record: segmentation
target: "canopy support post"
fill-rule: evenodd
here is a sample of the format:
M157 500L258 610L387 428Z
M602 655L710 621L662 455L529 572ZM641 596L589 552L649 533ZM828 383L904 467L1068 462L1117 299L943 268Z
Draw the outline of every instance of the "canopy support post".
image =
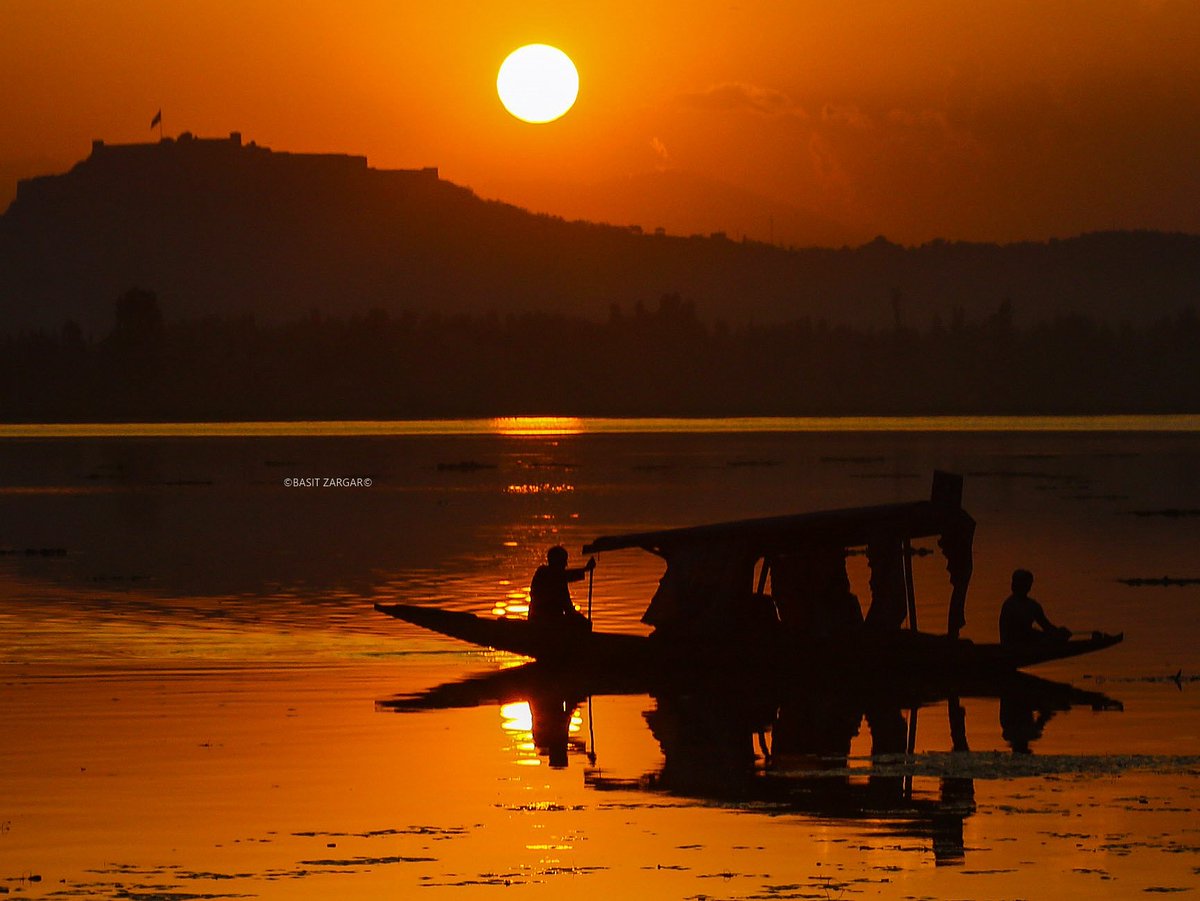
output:
M903 570L909 627L913 632L918 629L915 599L915 592L912 567L913 553L910 540L906 538L903 542L902 552Z
M594 566L589 572L587 603L587 618L589 622L592 620L592 600L593 594Z
M906 755L910 760L914 756L916 746L918 707L910 708L907 726ZM903 778L903 794L906 801L911 801L913 793L913 778L911 773Z

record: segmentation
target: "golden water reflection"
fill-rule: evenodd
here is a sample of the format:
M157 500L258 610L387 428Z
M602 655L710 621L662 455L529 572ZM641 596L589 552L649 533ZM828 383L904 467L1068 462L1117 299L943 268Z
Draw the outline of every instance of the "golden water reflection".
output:
M512 417L501 417L491 420L495 432L501 435L512 437L547 437L577 435L586 431L585 420L578 417L562 416L516 416Z
M501 728L509 740L509 752L516 758L515 763L520 766L540 766L544 759L554 769L566 768L569 750L580 752L586 750L585 743L574 739L582 729L582 718L575 702L550 695L533 697L529 700L506 703L500 706Z
M511 494L523 495L558 494L573 492L576 488L571 484L539 483L521 483L519 484L509 484L506 488L506 493Z
M912 820L862 817L848 823L786 808L713 803L637 780L663 770L663 747L649 731L644 714L658 703L644 695L595 697L595 766L582 767L579 738L588 728L574 711L569 725L571 769L513 763L529 753L537 717L533 698L502 697L503 746L497 748L497 701L474 709L433 709L417 715L378 715L370 700L437 683L461 671L438 657L388 665L99 674L90 668L62 676L14 674L0 716L0 762L5 773L3 875L39 874L58 895L128 898L135 877L158 897L369 898L408 896L419 884L453 888L452 897L510 884L526 888L528 897L684 898L726 887L735 896L783 897L771 887L799 884L813 897L841 897L877 889L880 897L1134 897L1153 887L1195 887L1194 812L1200 793L1194 766L1143 776L1061 772L1059 778L1034 777L1035 765L1065 767L1081 749L1129 751L1134 737L1125 715L1056 719L1013 775L975 779L977 813L964 817L968 869L937 867L936 852L951 853L969 797L942 791L935 776L918 776ZM990 748L1002 748L995 700L965 701L977 767L997 769ZM949 744L944 708L923 709L916 758L936 762ZM834 773L815 784L866 802L876 798L863 775ZM690 779L696 755L667 736L667 720L657 724L672 754L672 777ZM684 726L707 708L688 705L670 718ZM1140 683L1127 689L1140 695L1143 712L1157 693ZM852 746L852 756L870 755L866 737ZM773 778L760 761L752 786ZM598 778L633 779L601 791ZM734 708L712 708L720 723ZM862 789L841 789L841 776Z
M108 860L250 877L186 880L166 867L145 879L172 885L159 892L329 898L394 896L402 879L446 886L499 874L544 896L686 897L709 891L768 896L773 886L802 882L811 895L838 897L812 880L835 869L844 881L894 879L912 897L1116 897L1197 886L1194 812L1200 808L1200 777L1161 755L1194 754L1196 619L1189 589L1129 589L1118 576L1189 574L1200 517L1137 514L1200 508L1200 443L1191 435L760 436L533 441L485 433L485 439L365 441L0 441L7 481L0 524L0 654L7 682L0 711L0 772L5 774L0 878L28 871L94 898L96 880L128 883L128 872L92 873ZM1126 715L1055 714L996 700L965 701L972 752L956 756L944 707L921 710L914 797L945 804L939 779L962 759L975 776L977 813L964 820L970 871L935 869L929 833L861 835L860 824L815 817L796 804L780 816L747 816L742 802L707 801L704 786L791 787L808 760L782 732L806 722L799 710L766 729L772 765L728 705L703 712L665 703L649 729L647 696L560 699L551 721L565 722L569 768L551 768L534 699L495 694L488 707L407 717L376 716L371 702L483 669L521 669L514 656L474 651L372 612L371 601L427 603L484 614L499 600L516 616L531 575L553 543L573 551L598 535L758 515L906 500L921 496L935 464L967 472L968 505L981 523L968 629L976 640L990 640L1013 565L1031 566L1050 614L1074 627L1128 628L1131 639L1116 650L1041 672L1107 689L1129 703ZM601 555L593 610L598 630L633 633L662 571L659 557L634 552ZM858 728L844 766L814 784L871 801L870 777L903 778L905 763L873 760L870 724L850 712ZM284 475L329 471L378 475L371 492L284 491ZM936 555L915 560L918 599L944 605L945 563ZM185 676L96 677L130 665L190 668ZM510 494L507 485L570 480L574 493ZM429 857L427 824L446 830L435 860L380 865L378 859ZM349 861L354 874L299 875L323 859ZM728 750L746 779L714 778ZM825 737L845 742L841 718L821 717ZM855 592L867 597L865 560L854 558ZM55 681L37 673L70 664L80 678ZM901 719L890 712L875 724L899 740ZM499 698L527 709L497 719ZM598 777L633 780L602 793ZM113 490L41 492L46 485ZM438 469L468 459L480 468Z
M1042 763L1029 754L1050 720L1077 707L1119 711L1123 705L1104 694L1021 674L938 691L921 682L871 687L867 685L783 690L750 685L737 690L725 682L692 686L687 692L653 692L641 717L661 755L659 765L635 775L597 763L594 734L582 740L583 718L578 709L587 697L590 734L592 697L581 679L531 664L520 668L438 686L419 695L378 702L381 708L402 712L488 704L490 698L508 697L498 708L509 752L518 766L566 770L569 757L586 758L584 785L592 791L641 793L776 815L785 813L815 818L816 822L852 824L864 836L917 842L938 866L963 864L967 850L963 826L976 812L976 781L1038 775L1059 776L1077 766L1087 772L1090 758L1053 757ZM1012 754L972 751L967 738L967 704L991 723L983 730L996 737L996 700L999 704L999 735ZM607 728L604 743L608 748L630 738ZM918 743L918 715L924 707L927 738Z

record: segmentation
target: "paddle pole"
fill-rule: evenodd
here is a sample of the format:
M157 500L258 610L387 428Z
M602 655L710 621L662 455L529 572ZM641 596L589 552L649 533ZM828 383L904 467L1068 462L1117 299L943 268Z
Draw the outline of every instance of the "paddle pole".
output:
M593 592L594 570L594 566L589 571L589 579L587 603L587 618L590 622L592 618L592 596Z
M593 717L593 698L590 694L587 699L588 711L588 724L591 749L587 755L590 765L594 767L596 763L595 743Z

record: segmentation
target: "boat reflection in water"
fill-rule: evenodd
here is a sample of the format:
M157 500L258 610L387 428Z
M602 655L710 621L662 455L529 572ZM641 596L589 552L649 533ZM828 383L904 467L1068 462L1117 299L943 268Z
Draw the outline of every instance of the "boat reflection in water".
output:
M376 702L379 710L401 712L497 705L507 712L505 727L524 731L527 748L556 768L566 767L571 754L587 753L586 785L594 790L647 792L770 814L797 814L823 821L853 823L865 834L930 840L937 865L964 861L963 823L975 810L975 778L980 767L972 765L963 699L998 699L1002 734L1014 754L1027 754L1054 714L1080 705L1096 710L1121 710L1121 704L1104 695L1018 673L947 685L893 683L884 687L850 686L777 690L759 685L694 688L638 685L620 676L589 686L558 669L532 663L515 668L438 686L419 694ZM585 737L580 707L596 695L649 695L653 705L643 716L663 755L660 767L634 777L612 777L596 766L594 735ZM926 707L926 716L947 716L950 747L916 755L918 710ZM870 740L869 760L852 756L851 744L865 727ZM914 777L936 779L936 790L914 786Z

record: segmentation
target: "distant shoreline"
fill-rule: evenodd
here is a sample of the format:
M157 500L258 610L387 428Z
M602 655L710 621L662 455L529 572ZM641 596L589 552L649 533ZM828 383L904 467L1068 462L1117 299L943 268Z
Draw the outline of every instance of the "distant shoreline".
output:
M1047 415L776 417L612 417L514 416L487 418L384 420L144 422L0 423L0 439L82 438L291 437L419 437L456 436L547 437L582 435L660 434L839 433L874 432L988 433L1051 432L1106 433L1200 433L1200 414Z

